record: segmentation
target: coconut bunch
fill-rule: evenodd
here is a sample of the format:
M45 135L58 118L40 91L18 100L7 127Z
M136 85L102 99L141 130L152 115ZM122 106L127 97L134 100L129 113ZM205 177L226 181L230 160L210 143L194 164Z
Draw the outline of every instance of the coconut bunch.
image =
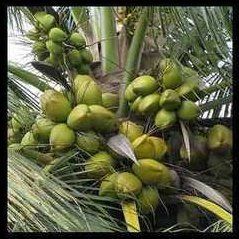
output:
M161 163L153 159L146 158L144 159L139 159L138 164L134 163L131 168L128 169L128 171L119 171L107 174L101 182L100 186L99 195L101 196L105 196L120 200L134 200L136 201L141 212L145 214L152 213L157 207L159 203L159 189L164 190L172 185L172 176L170 171L168 167Z
M144 214L152 213L157 207L159 203L159 194L158 190L164 190L172 186L173 180L170 169L163 163L165 155L167 151L167 146L164 140L161 138L144 134L142 126L131 121L125 121L120 123L119 128L119 133L126 136L131 144L139 164L133 163L125 170L119 169L121 170L106 174L100 184L99 195L110 197L120 200L136 200L139 210Z
M39 61L44 61L50 63L53 67L58 67L63 64L65 58L68 63L69 63L69 67L73 70L80 74L88 74L90 70L89 64L93 61L93 57L89 49L86 48L86 41L84 37L81 33L75 32L68 33L61 28L52 15L45 12L37 12L34 16L36 20L36 24L34 28L29 31L26 35L30 40L34 41L32 47L32 51L36 56Z
M175 62L167 58L161 61L160 65L162 72L162 76L160 84L161 88L159 88L159 84L153 77L146 75L138 77L131 82L126 89L125 93L125 97L129 104L131 110L137 114L145 116L155 116L155 125L161 130L169 128L175 124L177 120L192 121L196 119L200 112L200 108L193 102L197 100L195 91L199 91L199 77L195 71L187 67L180 68Z
M22 146L36 147L45 145L49 147L43 152L50 153L61 154L74 147L78 148L89 155L95 154L105 149L102 145L102 136L117 131L118 127L118 121L115 115L115 113L108 109L114 106L118 103L116 95L104 93L102 93L101 89L91 76L87 75L77 75L73 81L72 92L61 92L54 90L46 90L40 97L40 103L42 114L38 116L32 125L30 131L26 132L20 141ZM14 117L11 123L13 128L18 131L21 126ZM11 136L11 131L9 131L9 139ZM103 99L104 94L108 96Z

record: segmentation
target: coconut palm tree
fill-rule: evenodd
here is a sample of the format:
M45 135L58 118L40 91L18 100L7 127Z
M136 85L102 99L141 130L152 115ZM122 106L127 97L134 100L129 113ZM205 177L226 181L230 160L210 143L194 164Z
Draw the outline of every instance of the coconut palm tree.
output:
M9 128L13 128L12 117L20 129L17 133L9 131L8 140L9 144L8 151L8 225L9 231L70 231L85 232L104 231L108 232L135 231L225 231L232 231L232 210L230 202L232 198L232 180L230 172L223 179L217 170L218 175L210 173L214 170L212 166L198 172L188 167L193 153L191 142L194 132L203 132L219 122L231 128L232 88L232 9L228 7L8 7L9 31L26 52L27 60L26 64L8 61L8 106ZM81 33L86 41L86 46L93 59L86 69L79 71L93 76L103 91L118 94L120 100L114 110L119 120L131 119L144 126L144 132L161 136L167 140L171 146L167 163L174 177L174 185L173 192L160 192L158 208L146 215L139 210L137 198L121 201L105 196L99 196L99 181L86 177L85 164L89 155L80 147L74 147L66 152L55 155L49 152L47 143L28 147L19 144L26 133L30 131L41 111L39 97L44 91L53 89L63 92L70 100L74 91L73 82L78 70L69 63L68 55L64 53L60 63L46 62L34 50L34 36L30 35L29 28L39 26L39 20L35 14L40 12L44 12L53 16L57 26L69 35L73 32ZM188 67L196 71L200 83L196 95L196 102L200 109L200 115L193 124L182 121L174 128L161 132L155 127L152 117L143 118L133 113L125 96L125 90L137 76L150 75L159 80L162 76L160 62L166 58L171 58L177 65ZM119 159L128 158L128 163L120 165L126 171L132 163L137 163L129 141L121 135L113 135L107 142L103 140ZM185 155L189 162L177 161L177 154L183 142L185 146ZM231 171L231 154L225 162L221 157L223 172ZM72 49L67 42L64 47Z

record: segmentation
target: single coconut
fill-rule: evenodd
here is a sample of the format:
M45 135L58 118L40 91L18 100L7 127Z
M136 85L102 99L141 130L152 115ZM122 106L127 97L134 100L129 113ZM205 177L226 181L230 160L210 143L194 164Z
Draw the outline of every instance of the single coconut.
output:
M61 151L67 149L73 145L75 141L75 134L73 130L69 128L66 124L63 123L55 125L51 131L49 141L51 146L54 151Z
M62 55L57 55L50 53L49 57L46 58L45 61L56 67L57 67L63 63L63 59Z
M232 130L225 126L220 124L216 124L210 129L208 133L208 137L207 144L209 149L215 152L221 153L232 149L233 140L232 139Z
M86 43L85 39L82 34L75 32L73 33L72 33L69 39L69 43L74 46L77 47L83 47L87 44Z
M30 131L26 133L23 137L21 141L21 145L24 146L34 146L38 144L38 142L34 137L33 133Z
M118 129L118 122L115 114L102 106L98 105L90 105L89 108L91 112L91 113L90 117L93 123L93 127L97 132L104 133L109 133L114 131Z
M76 96L76 100L77 104L97 105L101 105L102 103L102 92L100 87L92 80L90 81L85 81L80 84L81 85L77 87Z
M158 85L155 79L152 77L148 75L144 75L139 77L138 77L132 81L134 82L130 83L132 84L133 92L138 95L142 95L144 96L152 93L156 91L158 87Z
M47 14L44 12L36 12L34 16L39 23L41 28L44 29L47 33L53 26L54 28L55 23L55 19L54 16L50 15L51 14Z
M84 63L85 64L81 63L80 65L76 67L77 73L80 74L89 74L90 70L90 66L89 65Z
M137 164L134 163L132 167L134 173L144 184L149 185L156 185L156 186L161 188L168 187L171 185L172 180L170 172L168 168L164 165L155 160L151 159L140 159Z
M102 105L106 108L113 111L116 111L118 107L119 103L119 99L118 95L113 93L107 92L106 92L102 94Z
M115 167L116 163L115 159L109 154L106 152L102 151L94 155L87 160L85 166L85 171L87 172L88 176L95 179L99 179L108 174L113 172Z
M137 159L148 158L150 158L158 160L162 159L165 154L167 151L167 146L164 140L158 137L152 136L150 136L146 134L143 135L135 139L132 144L133 146L134 152L136 156Z
M154 94L150 94L144 97L143 97L138 106L138 112L144 115L151 115L158 111L159 109L159 105L160 95L157 93L152 93Z
M69 53L68 51L67 57L69 61L72 66L80 66L80 65L82 61L82 59L79 51L75 49L71 50Z
M61 43L67 39L67 35L62 29L55 27L56 28L52 28L49 33L49 39L53 41L53 42L60 43Z
M100 148L101 142L99 137L93 132L89 132L85 133L81 133L77 135L76 142L78 147L82 150L88 152L86 153L94 154L98 152Z
M192 120L196 119L199 115L200 114L200 110L199 106L197 106L194 102L187 100L185 101L183 101L180 107L177 111L177 116L182 120Z
M71 111L71 105L67 98L61 93L54 90L47 90L41 95L40 99L41 107L43 111L49 119L55 122L65 122L67 118Z
M125 91L125 97L127 101L132 102L135 100L136 100L137 96L138 95L134 93L133 89L133 85L131 84L129 84Z
M165 129L169 128L175 124L177 120L176 113L172 111L168 111L164 109L162 109L156 114L155 119L155 124L158 128L162 130Z
M138 198L137 202L139 206L140 210L140 211L142 214L146 214L153 213L156 209L159 204L160 199L159 194L157 188L149 186L144 186L146 187L143 187L141 192L138 196Z
M57 43L56 43L51 40L47 40L49 41L46 41L46 47L49 52L55 55L59 55L63 54L63 50L62 46Z
M182 78L182 74L180 69L178 65L172 60L168 58L164 59L160 62L160 67L162 71L163 76L162 77L163 86L167 89L175 89L183 83Z
M75 130L86 131L87 131L91 130L92 126L92 122L90 116L90 111L88 106L83 104L80 104L73 108L73 109L70 113L67 119L67 125L71 128Z
M37 41L33 43L32 48L32 52L37 55L44 53L48 52L47 51L46 45L45 42L41 41Z
M144 97L140 96L135 99L137 100L133 100L135 101L131 104L130 103L130 108L132 112L137 113L139 112L139 107L140 103L143 98Z
M81 86L82 86L83 82L89 83L89 82L93 81L93 78L88 75L83 74L79 74L74 78L74 82L73 87L75 94Z
M100 196L105 196L115 198L117 198L117 194L115 190L116 178L117 180L118 173L115 173L111 174L104 179L101 183L99 193Z
M140 137L143 133L143 126L133 123L135 122L129 121L123 121L119 126L119 133L123 134L124 135L128 138L130 142L133 142L136 138Z
M82 61L87 64L91 64L89 63L93 62L93 57L90 51L91 50L86 49L82 49L81 51L80 49L80 53L82 57Z
M181 104L181 101L178 93L175 91L171 89L166 89L162 94L159 103L161 107L169 111L173 111L177 109L178 109Z
M133 196L133 197L137 195L141 192L142 187L142 183L141 182L134 174L127 172L121 172L123 173L119 173L116 179L115 187L118 197L123 199L128 197L129 196Z
M47 143L49 139L52 128L57 124L55 123L49 119L45 118L39 118L41 119L37 119L35 123L32 126L32 131L35 138L40 142Z

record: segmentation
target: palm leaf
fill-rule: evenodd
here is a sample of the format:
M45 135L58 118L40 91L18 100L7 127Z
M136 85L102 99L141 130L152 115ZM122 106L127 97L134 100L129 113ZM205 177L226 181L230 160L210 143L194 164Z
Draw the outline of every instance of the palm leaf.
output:
M179 198L188 202L190 202L202 207L203 208L213 213L220 218L224 220L231 225L232 225L232 215L216 204L215 204L208 200L206 200L202 198L194 196L184 195L180 195Z
M200 192L212 201L216 203L231 213L232 212L232 208L229 202L228 201L221 193L202 182L190 177L183 177L184 181L184 185L187 187L190 187L195 189Z
M41 169L33 162L13 151L9 151L8 156L8 181L9 185L8 190L8 216L9 226L11 230L16 229L23 231L40 231L44 232L63 231L106 231L117 231L121 230L116 224L114 219L108 215L106 211L101 209L101 212L97 212L97 204L92 202L87 196L87 194L80 194L79 192L77 197L74 196L74 190L62 182L52 176L48 177L41 173ZM20 182L21 187L18 186Z

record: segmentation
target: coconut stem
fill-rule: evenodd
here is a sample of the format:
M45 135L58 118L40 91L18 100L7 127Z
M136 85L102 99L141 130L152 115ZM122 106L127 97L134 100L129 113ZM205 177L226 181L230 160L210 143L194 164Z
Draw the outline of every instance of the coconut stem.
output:
M137 70L142 48L147 27L149 20L150 19L153 12L151 7L145 7L141 15L135 31L127 56L127 60L125 66L122 84L121 83L120 96L121 94L119 108L118 113L117 111L118 116L122 117L126 116L126 115L128 111L128 107L127 102L124 96L124 93L126 88L131 82L134 78Z
M116 30L116 25L112 7L101 7L99 8L100 12L101 32L101 45L102 53L101 51L102 65L102 70L103 74L109 73L115 71L117 68L119 64L118 49L118 42Z

